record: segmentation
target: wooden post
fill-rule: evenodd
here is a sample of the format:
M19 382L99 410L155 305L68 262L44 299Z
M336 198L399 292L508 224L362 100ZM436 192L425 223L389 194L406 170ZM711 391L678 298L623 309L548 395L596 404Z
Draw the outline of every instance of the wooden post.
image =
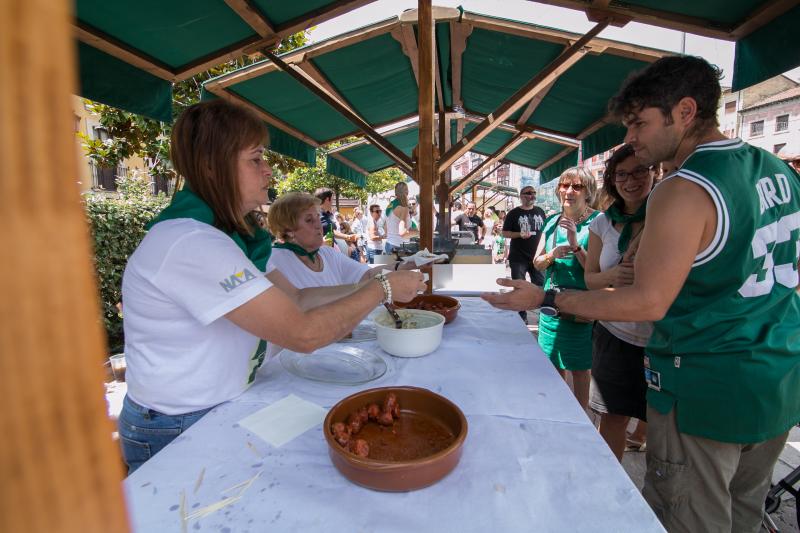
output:
M419 97L418 101L419 125L418 157L416 163L418 182L420 186L420 248L427 248L433 251L433 190L434 180L438 175L434 143L434 105L435 99L434 58L434 24L431 8L431 0L418 0L418 37Z
M439 237L445 239L449 239L451 234L450 227L450 212L449 201L450 195L449 191L451 175L449 167L444 173L439 174L436 180L436 185L435 192L439 205L438 221L439 233ZM438 125L439 133L438 154L444 153L451 146L450 137L450 123L445 112L440 112Z
M0 391L0 426L3 430L0 463L0 531L17 533L38 532L128 532L121 480L123 475L118 446L111 439L113 427L106 414L103 365L106 350L86 217L78 191L74 122L70 94L75 92L77 68L71 22L74 16L73 2L44 0L0 0L0 59L7 74L0 86L0 171L0 246L5 251L0 266Z

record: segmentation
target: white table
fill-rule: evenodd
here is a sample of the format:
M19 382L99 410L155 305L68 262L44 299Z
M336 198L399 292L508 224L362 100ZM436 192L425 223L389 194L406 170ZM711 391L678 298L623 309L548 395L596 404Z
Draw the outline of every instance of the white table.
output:
M445 327L443 343L435 353L419 359L396 359L382 352L375 341L358 344L383 355L390 368L381 379L354 388L316 383L292 376L274 359L263 368L255 384L239 398L218 407L124 481L134 532L182 531L180 504L183 493L187 513L221 500L223 490L261 474L238 501L207 516L187 522L187 530L239 532L290 531L391 531L420 533L424 531L663 531L659 523L515 312L498 311L476 298L464 298L457 320ZM320 425L277 449L239 427L238 420L292 393L327 408L355 391L386 385L411 385L429 388L453 400L464 412L470 425L462 459L453 472L433 486L408 493L382 493L355 486L337 472L330 461Z

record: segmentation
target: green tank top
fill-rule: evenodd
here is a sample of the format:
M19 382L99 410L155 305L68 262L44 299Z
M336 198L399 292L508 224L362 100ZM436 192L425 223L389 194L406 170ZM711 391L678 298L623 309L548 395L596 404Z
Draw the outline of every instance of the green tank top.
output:
M671 179L686 179L702 187L713 200L717 213L717 229L711 244L697 255L687 280L664 318L657 322L646 352L646 366L656 373L651 374L648 403L663 414L675 407L679 431L720 441L740 443L760 442L784 433L800 420L800 298L795 290L798 285L797 261L800 250L800 179L790 167L765 151L735 139L700 145Z
M545 290L554 286L564 289L575 289L586 290L583 268L574 254L569 254L564 258L555 260L545 273ZM569 245L566 230L558 227L558 223L561 213L546 219L541 239L545 239L545 252L550 253L556 246ZM594 218L599 215L601 211L594 211L584 220L576 226L576 239L579 245L586 249L589 241L589 225Z

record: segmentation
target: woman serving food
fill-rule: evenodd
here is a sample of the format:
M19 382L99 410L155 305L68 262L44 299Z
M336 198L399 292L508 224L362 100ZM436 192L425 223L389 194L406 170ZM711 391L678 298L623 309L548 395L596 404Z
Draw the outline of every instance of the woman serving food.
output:
M220 99L188 107L174 125L171 142L171 159L176 170L185 180L185 186L152 224L151 229L129 259L123 278L124 323L128 391L118 423L124 458L131 473L216 405L240 395L255 379L255 372L264 360L266 340L307 353L345 336L381 301L409 300L425 287L420 272L395 272L343 290L298 289L278 276L268 279L264 274L272 249L270 234L255 224L250 212L266 203L271 171L263 156L268 133L264 124L251 112ZM332 304L344 292L349 294Z

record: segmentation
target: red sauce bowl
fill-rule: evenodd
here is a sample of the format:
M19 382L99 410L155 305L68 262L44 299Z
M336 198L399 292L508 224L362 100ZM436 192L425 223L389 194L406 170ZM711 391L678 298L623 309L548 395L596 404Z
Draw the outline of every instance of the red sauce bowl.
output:
M415 387L382 387L362 391L345 398L332 407L325 419L323 429L333 464L348 480L365 487L381 491L400 492L416 490L436 483L454 469L461 457L463 444L467 434L467 421L461 410L449 400L429 390ZM396 437L390 430L382 432L381 443L371 442L371 450L380 444L382 459L360 457L348 451L335 440L331 428L335 422L344 422L350 414L371 403L381 405L389 392L396 394L400 408L400 418L395 424L406 424L407 429L411 420L417 428L436 427L438 432L443 427L452 434L452 441L443 449L426 454L425 443L427 435L405 431L399 426ZM364 427L355 438L365 438L369 444L370 428ZM409 458L409 441L414 452L415 458ZM391 457L393 449L397 450L398 457Z
M433 311L445 317L445 324L452 322L456 317L461 306L459 301L455 298L449 296L429 294L426 294L417 296L409 302L393 302L397 308L416 309L421 309Z

